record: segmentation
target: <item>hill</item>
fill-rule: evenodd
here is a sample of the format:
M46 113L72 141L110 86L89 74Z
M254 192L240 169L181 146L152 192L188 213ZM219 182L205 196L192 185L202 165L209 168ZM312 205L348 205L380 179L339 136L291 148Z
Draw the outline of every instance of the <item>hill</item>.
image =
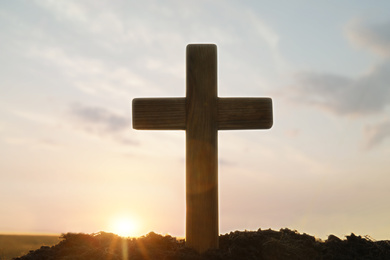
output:
M257 259L264 260L287 259L291 260L298 259L302 260L309 259L341 259L345 260L352 259L390 259L390 241L376 241L351 234L343 240L331 234L326 241L318 240L312 236L285 229L278 231L260 229L256 231L236 231L220 236L220 250L210 250L200 255L185 246L185 241L169 236L162 236L152 232L140 238L122 238L114 234L102 232L90 235L84 234L67 233L62 235L62 241L54 246L44 246L39 249L17 259L21 260L70 259L82 260L93 259L97 260L104 259L130 259L134 260L143 259L225 259Z
M0 260L7 260L13 257L20 256L25 254L32 250L40 248L43 245L49 246L57 244L60 242L60 237L53 235L16 235L2 234L0 237Z

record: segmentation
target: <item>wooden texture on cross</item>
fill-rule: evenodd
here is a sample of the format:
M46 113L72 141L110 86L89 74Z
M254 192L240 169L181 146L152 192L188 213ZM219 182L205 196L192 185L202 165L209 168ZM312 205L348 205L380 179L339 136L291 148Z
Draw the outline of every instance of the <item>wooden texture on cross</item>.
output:
M272 100L269 98L217 98L217 124L218 130L232 130L255 129L267 129L271 128L273 122L272 117ZM133 128L143 130L186 130L186 98L135 98L133 101Z
M186 98L139 98L133 99L133 128L144 130L186 130L186 245L202 253L211 248L218 248L219 227L218 218L218 130L255 129L270 129L273 123L272 102L271 98L217 98L217 46L212 44L189 44L186 50Z
M186 72L186 116L187 120L186 125L186 193L187 212L186 227L186 244L199 251L203 251L209 248L218 248L219 227L218 222L218 163L217 130L217 52L216 45L211 45L207 48L201 45L187 45Z

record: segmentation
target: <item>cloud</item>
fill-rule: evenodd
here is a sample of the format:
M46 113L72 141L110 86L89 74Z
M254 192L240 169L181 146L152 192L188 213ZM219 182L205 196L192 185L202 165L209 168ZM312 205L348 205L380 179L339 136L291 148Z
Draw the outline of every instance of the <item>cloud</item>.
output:
M175 44L176 41L181 39L180 33L175 32L178 30L172 30L170 35L167 35L166 30L161 30L161 23L158 21L159 17L165 17L164 22L170 24L167 28L177 27L177 19L183 19L182 12L178 12L179 16L174 16L160 9L155 1L149 1L149 4L139 4L135 2L131 2L93 1L89 0L83 1L63 1L43 0L35 3L50 15L53 15L58 22L74 28L78 31L83 31L84 34L95 39L99 39L99 44L112 51L116 51L112 44L123 44L128 45L129 43L142 45L146 44L154 45L160 41L168 40ZM175 8L182 8L182 6L174 2ZM169 2L166 5L169 10Z
M300 73L296 75L295 82L288 90L289 94L294 101L306 105L315 106L321 108L339 115L364 115L383 112L386 107L390 104L390 61L379 65L372 69L367 75L354 79L335 74L324 74L308 72L309 73Z
M74 103L70 108L70 114L79 128L86 132L94 134L104 138L108 137L113 139L118 142L124 144L129 144L133 145L137 143L136 142L127 138L126 135L126 130L130 130L130 118L126 116L111 111L101 107L87 106L82 105L78 103Z
M287 63L280 51L279 47L280 37L276 31L274 29L264 22L252 12L249 12L247 18L250 22L247 24L252 24L253 28L254 35L258 34L266 43L268 45L270 52L271 50L272 57L276 64L277 65L282 68L286 68L287 64Z
M84 57L81 55L72 55L68 53L63 49L59 47L49 47L45 48L31 48L29 55L36 57L48 62L52 67L57 68L59 72L63 74L74 82L74 86L87 94L105 96L118 97L129 96L132 91L138 91L146 86L153 86L152 82L131 69L132 68L127 68L120 64L115 64L110 66L104 63L102 59Z
M294 82L285 92L294 103L309 106L316 107L339 116L368 116L386 114L390 105L390 21L385 23L377 24L366 24L354 21L346 27L346 33L349 40L354 44L381 56L382 60L364 74L353 78L338 74L333 74L309 72L298 73L295 75ZM365 133L365 148L369 149L384 141L390 134L390 121L386 121L375 125L366 126Z
M294 80L294 84L288 89L288 93L296 103L318 107L338 115L365 115L383 113L388 105L390 105L390 61L389 57L390 53L390 21L379 24L369 24L358 21L352 21L346 28L346 34L351 42L368 50L381 55L384 59L379 63L372 67L366 74L353 78L347 77L342 75L334 74L308 72L302 73L297 73Z
M390 57L390 20L384 23L366 24L360 21L354 21L346 27L346 34L349 40L354 44L360 47L367 48L375 53L385 57Z
M365 149L369 149L379 144L386 139L390 137L390 119L389 119L378 124L366 127L365 132L366 137L365 144Z
M119 132L129 127L130 121L129 123L129 118L112 112L100 107L95 107L83 106L77 103L71 106L71 114L75 116L86 126L94 126L104 132Z
M390 53L390 21L379 24L369 24L359 21L355 21L346 26L346 34L352 43L360 46L368 50L381 55L384 59L379 63L374 66L365 74L354 78L350 78L342 75L310 72L298 73L294 80L294 84L288 89L288 93L294 101L305 105L316 106L339 115L365 115L382 113L390 103L390 61L389 57Z
M268 68L255 61L260 58L274 64L277 69L283 69L288 65L279 50L280 37L277 31L250 7L232 3L227 3L221 11L219 5L212 2L203 2L183 3L175 1L169 1L162 6L154 0L141 4L129 1L120 2L104 1L62 1L45 0L34 2L36 9L45 16L50 17L53 25L43 23L38 26L34 22L37 18L30 22L32 30L40 29L40 37L35 42L31 52L34 56L47 64L54 64L53 68L58 70L80 90L91 95L109 95L115 97L122 97L126 95L140 93L145 96L145 90L158 96L162 81L167 88L182 84L183 72L183 56L186 43L213 41L223 48L223 56L235 60L234 63L226 65L249 71L253 76L253 81L265 81L265 77L260 78L258 71ZM217 16L214 10L219 10ZM236 78L240 77L232 74Z

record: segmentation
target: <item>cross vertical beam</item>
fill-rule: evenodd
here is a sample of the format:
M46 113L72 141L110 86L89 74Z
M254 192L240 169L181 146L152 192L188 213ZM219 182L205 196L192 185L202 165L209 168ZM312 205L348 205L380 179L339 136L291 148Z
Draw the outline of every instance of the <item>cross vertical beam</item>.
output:
M217 114L217 50L215 45L188 45L186 56L186 95L187 99L186 106L187 117L186 124L186 212L186 245L199 251L204 251L210 248L218 248L218 238L219 234L218 219L218 177Z

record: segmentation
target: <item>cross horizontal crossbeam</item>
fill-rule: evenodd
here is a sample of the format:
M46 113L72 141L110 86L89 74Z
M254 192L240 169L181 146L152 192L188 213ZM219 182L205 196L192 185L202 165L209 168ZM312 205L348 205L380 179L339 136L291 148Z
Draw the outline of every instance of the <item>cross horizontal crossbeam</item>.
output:
M217 126L218 130L233 130L256 129L269 129L272 125L272 100L269 98L217 98ZM186 130L186 98L135 98L133 101L133 128L141 130Z

